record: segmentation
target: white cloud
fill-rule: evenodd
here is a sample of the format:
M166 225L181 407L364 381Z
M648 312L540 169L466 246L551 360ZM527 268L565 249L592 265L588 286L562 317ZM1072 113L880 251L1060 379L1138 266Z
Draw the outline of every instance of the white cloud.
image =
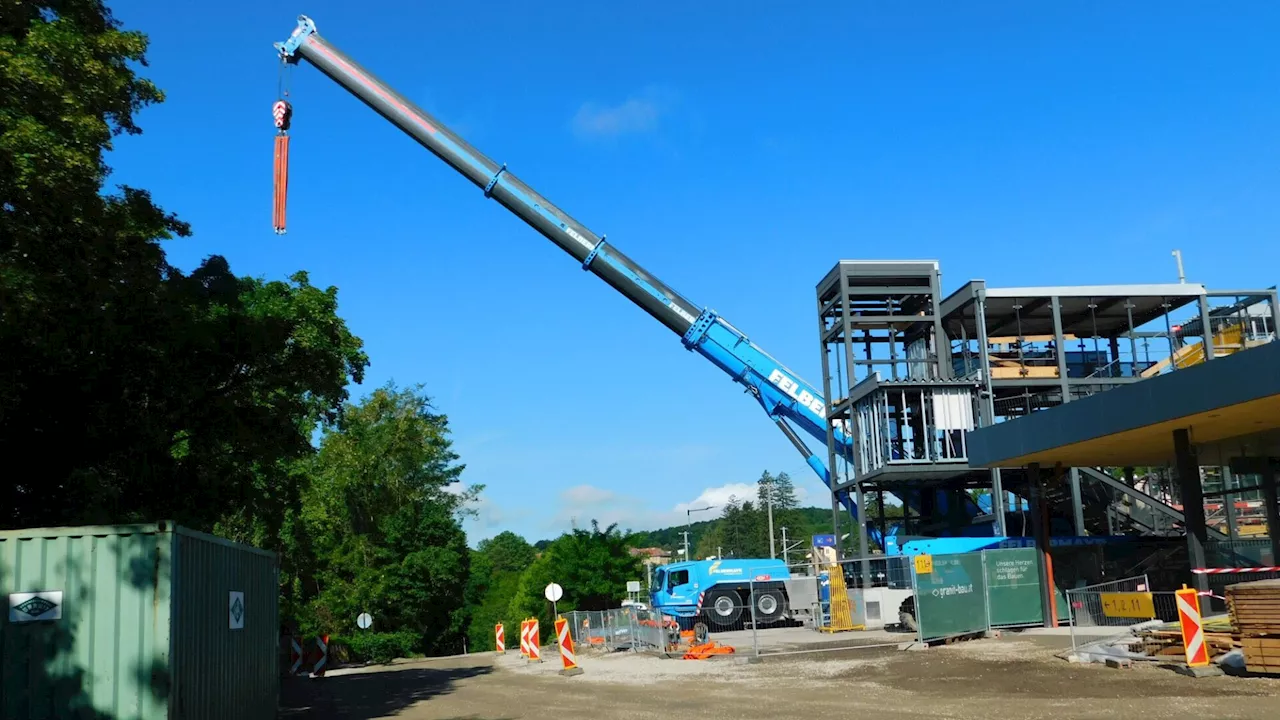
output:
M640 94L632 96L617 104L607 105L589 101L581 105L572 120L573 131L580 137L588 138L615 137L627 134L649 133L656 129L666 106L659 92L651 88Z
M755 500L757 492L757 485L750 483L731 483L720 486L705 489L693 501L677 504L672 511L682 516L689 510L711 506L715 508L715 513L710 513L709 517L719 516L725 506L729 503L731 498L735 498L740 502L746 500Z
M562 501L566 506L575 507L586 507L602 505L617 499L618 495L614 492L586 484L572 487L562 491L560 496Z

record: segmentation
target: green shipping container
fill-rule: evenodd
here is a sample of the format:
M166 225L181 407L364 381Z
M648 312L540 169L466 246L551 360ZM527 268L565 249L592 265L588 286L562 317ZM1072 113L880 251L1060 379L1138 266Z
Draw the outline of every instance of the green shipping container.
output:
M275 718L278 692L278 566L275 554L162 522L150 525L48 528L0 532L0 596L7 600L0 631L0 717L15 720L78 718L109 720Z

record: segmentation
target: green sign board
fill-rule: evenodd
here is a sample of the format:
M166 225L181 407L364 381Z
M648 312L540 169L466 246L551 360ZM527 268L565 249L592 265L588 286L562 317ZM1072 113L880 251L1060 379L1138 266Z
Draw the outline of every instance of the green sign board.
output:
M980 553L950 555L933 555L931 573L917 573L916 617L922 641L982 631L988 628L982 558Z
M986 582L989 607L989 618L991 626L1035 625L1043 623L1043 614L1040 595L1038 554L1032 547L1017 549L991 550L982 553L986 569ZM1061 590L1056 590L1056 610L1060 620L1066 620L1070 617L1067 601Z

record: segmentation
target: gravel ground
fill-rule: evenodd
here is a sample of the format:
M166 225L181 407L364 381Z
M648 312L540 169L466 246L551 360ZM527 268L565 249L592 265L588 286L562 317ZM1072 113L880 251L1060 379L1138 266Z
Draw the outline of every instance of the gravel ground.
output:
M1040 718L1056 720L1174 717L1252 720L1280 717L1280 679L1223 677L1193 680L1153 666L1121 670L1067 663L1054 657L1054 643L1017 636L955 644L922 652L870 649L776 657L750 665L733 658L704 661L670 660L626 653L581 658L584 675L569 678L558 675L559 663L525 664L514 653L400 663L386 668L370 668L316 680L288 680L282 687L282 718L293 720L400 718L404 720L447 720L566 719L621 720L640 718L724 719L729 708L732 720L777 720L781 718L866 716L881 720L948 718L956 720L1011 720Z

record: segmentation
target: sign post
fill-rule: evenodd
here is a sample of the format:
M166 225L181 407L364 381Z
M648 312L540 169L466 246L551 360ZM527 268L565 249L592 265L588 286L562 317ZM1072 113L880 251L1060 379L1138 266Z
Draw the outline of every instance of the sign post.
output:
M556 603L563 597L563 588L554 582L547 585L544 591L544 596L548 601L552 603L553 608L552 619L554 621L558 615L556 607Z

